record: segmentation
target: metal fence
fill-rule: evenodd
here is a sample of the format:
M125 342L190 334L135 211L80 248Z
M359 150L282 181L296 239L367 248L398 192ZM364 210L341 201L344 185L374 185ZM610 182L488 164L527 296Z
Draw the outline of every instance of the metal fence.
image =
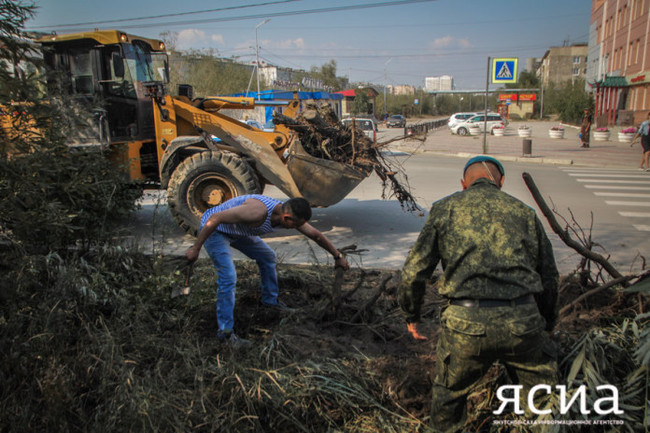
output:
M447 125L449 118L444 118L442 119L438 119L433 121L420 123L416 124L406 125L404 129L404 134L407 135L426 133L432 130L434 130Z

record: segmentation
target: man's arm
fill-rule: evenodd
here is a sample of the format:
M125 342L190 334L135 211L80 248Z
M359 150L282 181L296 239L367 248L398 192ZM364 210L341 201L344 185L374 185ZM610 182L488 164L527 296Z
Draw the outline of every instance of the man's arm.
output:
M551 331L556 324L558 312L558 295L559 273L557 269L551 244L540 221L536 217L536 226L539 248L537 271L540 275L543 288L543 292L535 295L536 300L540 314L546 319L546 330Z
M421 307L425 292L426 280L430 278L434 271L440 258L437 249L437 232L435 228L430 214L415 244L409 253L402 270L402 281L399 287L399 302L405 316L409 331L415 339L427 339L418 333L417 324L420 318Z
M308 223L306 223L297 228L297 230L318 244L322 248L331 254L335 259L335 267L341 267L346 270L349 269L349 265L346 259L336 248L326 236Z
M196 260L204 243L220 224L251 224L264 219L267 214L267 208L261 201L254 199L249 199L240 205L211 215L199 233L195 242L185 253L187 260L191 262Z

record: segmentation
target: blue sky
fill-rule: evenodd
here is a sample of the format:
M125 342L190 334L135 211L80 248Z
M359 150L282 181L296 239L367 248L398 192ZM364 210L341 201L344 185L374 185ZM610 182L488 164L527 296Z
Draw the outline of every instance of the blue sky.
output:
M279 66L308 70L334 59L337 63L337 75L346 76L352 81L365 81L381 84L424 86L425 76L452 75L458 89L485 89L487 57L519 57L521 68L528 57L541 57L550 46L588 41L591 0L434 0L193 0L183 2L176 0L35 0L37 15L27 23L27 30L67 32L94 29L120 29L139 35L158 38L162 32L177 32L177 47L181 49L216 50L223 57L237 56L242 62L255 59L255 28L266 19L271 20L257 28L261 59ZM195 13L215 9L220 11Z

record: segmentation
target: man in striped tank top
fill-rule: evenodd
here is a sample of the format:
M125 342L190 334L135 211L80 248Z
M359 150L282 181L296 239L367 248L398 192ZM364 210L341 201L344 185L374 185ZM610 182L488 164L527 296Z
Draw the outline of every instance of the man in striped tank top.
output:
M216 310L218 325L218 337L236 342L241 340L233 333L236 278L236 272L232 257L231 246L257 262L261 277L261 302L263 306L282 309L288 308L278 300L278 286L276 268L276 254L259 236L275 231L277 227L290 229L294 228L318 244L335 258L335 266L348 269L349 265L346 259L322 233L306 222L311 218L311 208L308 201L302 198L293 198L283 203L264 195L242 195L234 198L206 211L201 218L201 227L196 242L186 252L186 258L191 263L198 258L202 246L204 246L216 269L218 284Z

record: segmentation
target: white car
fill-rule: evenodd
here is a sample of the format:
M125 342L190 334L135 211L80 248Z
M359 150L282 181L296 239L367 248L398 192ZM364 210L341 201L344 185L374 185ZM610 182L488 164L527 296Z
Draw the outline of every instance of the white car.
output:
M456 113L450 116L449 120L448 121L448 127L451 128L458 124L463 122L472 117L478 114L479 113L473 112L459 112L461 113Z
M373 119L369 118L364 118L358 117L356 118L347 118L340 121L345 125L351 125L353 119L357 128L362 130L374 143L377 139L377 126Z
M472 117L463 122L456 125L451 128L452 133L464 136L469 134L471 128L478 128L479 131L483 132L485 123L485 114L480 114ZM486 128L493 135L493 129L497 126L506 126L508 122L498 114L492 113L488 113Z

